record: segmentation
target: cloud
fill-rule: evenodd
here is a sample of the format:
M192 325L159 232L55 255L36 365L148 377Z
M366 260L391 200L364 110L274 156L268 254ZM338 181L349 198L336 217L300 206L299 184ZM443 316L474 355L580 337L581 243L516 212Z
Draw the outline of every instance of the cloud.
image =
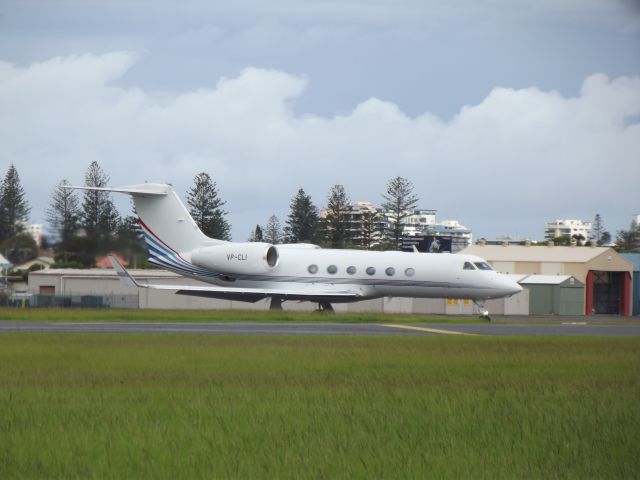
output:
M114 85L137 62L135 53L115 53L57 58L23 67L0 62L0 169L15 163L32 206L32 220L41 221L53 187L63 178L81 184L88 164L96 159L116 184L169 180L183 196L197 172L206 171L214 177L227 204L236 240L245 240L254 224L264 223L272 212L285 217L290 199L301 186L312 195L318 206L323 206L327 190L335 183L344 184L352 198L378 202L389 178L399 175L412 179L423 208L436 208L445 217L456 217L481 235L519 233L541 238L544 221L567 217L590 219L598 211L610 229L626 227L631 214L639 209L640 147L640 77L608 78L604 73L587 76L577 97L567 97L533 87L524 89L494 88L480 104L463 106L449 121L427 112L412 118L392 103L376 98L365 99L343 115L323 116L294 113L294 106L306 90L309 80L280 71L247 67L236 77L222 79L208 87L173 95Z

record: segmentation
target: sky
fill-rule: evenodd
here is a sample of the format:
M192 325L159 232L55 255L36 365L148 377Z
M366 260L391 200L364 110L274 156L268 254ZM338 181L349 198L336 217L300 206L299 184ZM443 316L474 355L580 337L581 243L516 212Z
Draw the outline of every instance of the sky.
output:
M640 2L636 0L492 0L488 1L376 0L317 1L291 0L217 2L171 1L60 1L0 0L0 176L14 163L31 206L30 222L46 223L44 214L56 185L63 179L81 186L89 164L95 159L116 186L146 182L170 182L184 199L197 173L207 172L214 178L228 213L234 241L246 241L256 224L264 225L273 213L284 223L294 194L302 187L322 209L332 185L343 184L351 199L380 203L388 181L397 175L411 180L421 208L438 210L438 220L456 219L473 231L474 238L506 236L543 239L545 222L566 218L592 220L597 212L610 232L629 227L633 214L640 213ZM123 214L131 213L127 198L114 197Z

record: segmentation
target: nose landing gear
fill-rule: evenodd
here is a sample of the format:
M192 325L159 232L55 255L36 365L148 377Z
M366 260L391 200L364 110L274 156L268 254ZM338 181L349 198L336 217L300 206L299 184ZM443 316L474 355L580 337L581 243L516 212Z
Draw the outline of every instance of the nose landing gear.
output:
M478 301L474 300L474 304L478 307L480 313L479 318L490 322L491 320L489 312L485 307L485 301Z

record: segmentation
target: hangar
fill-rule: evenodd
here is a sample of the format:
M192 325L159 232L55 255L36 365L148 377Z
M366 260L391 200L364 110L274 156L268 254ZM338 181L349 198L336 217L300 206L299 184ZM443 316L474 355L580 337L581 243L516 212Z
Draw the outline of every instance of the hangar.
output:
M31 303L37 306L83 306L133 308L201 309L231 309L236 302L178 295L165 291L128 287L121 282L113 269L49 269L29 273L28 290L33 299ZM165 270L150 269L146 270L129 270L141 283L181 285L189 285L197 282ZM244 304L246 308L252 308L250 304Z
M489 245L477 244L466 248L461 253L477 255L488 261L498 271L502 273L534 275L567 275L572 276L584 285L583 304L582 313L588 315L597 314L620 315L632 315L632 306L633 264L611 248L603 247L506 245Z

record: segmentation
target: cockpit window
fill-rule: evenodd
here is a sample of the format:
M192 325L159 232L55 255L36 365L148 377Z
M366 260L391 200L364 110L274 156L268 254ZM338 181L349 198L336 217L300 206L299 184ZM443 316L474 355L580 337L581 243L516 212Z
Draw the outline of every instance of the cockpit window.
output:
M493 268L488 264L484 262L474 262L475 266L479 268L477 269L484 270L493 270Z
M471 262L465 262L463 268L465 270L475 270L475 268Z

